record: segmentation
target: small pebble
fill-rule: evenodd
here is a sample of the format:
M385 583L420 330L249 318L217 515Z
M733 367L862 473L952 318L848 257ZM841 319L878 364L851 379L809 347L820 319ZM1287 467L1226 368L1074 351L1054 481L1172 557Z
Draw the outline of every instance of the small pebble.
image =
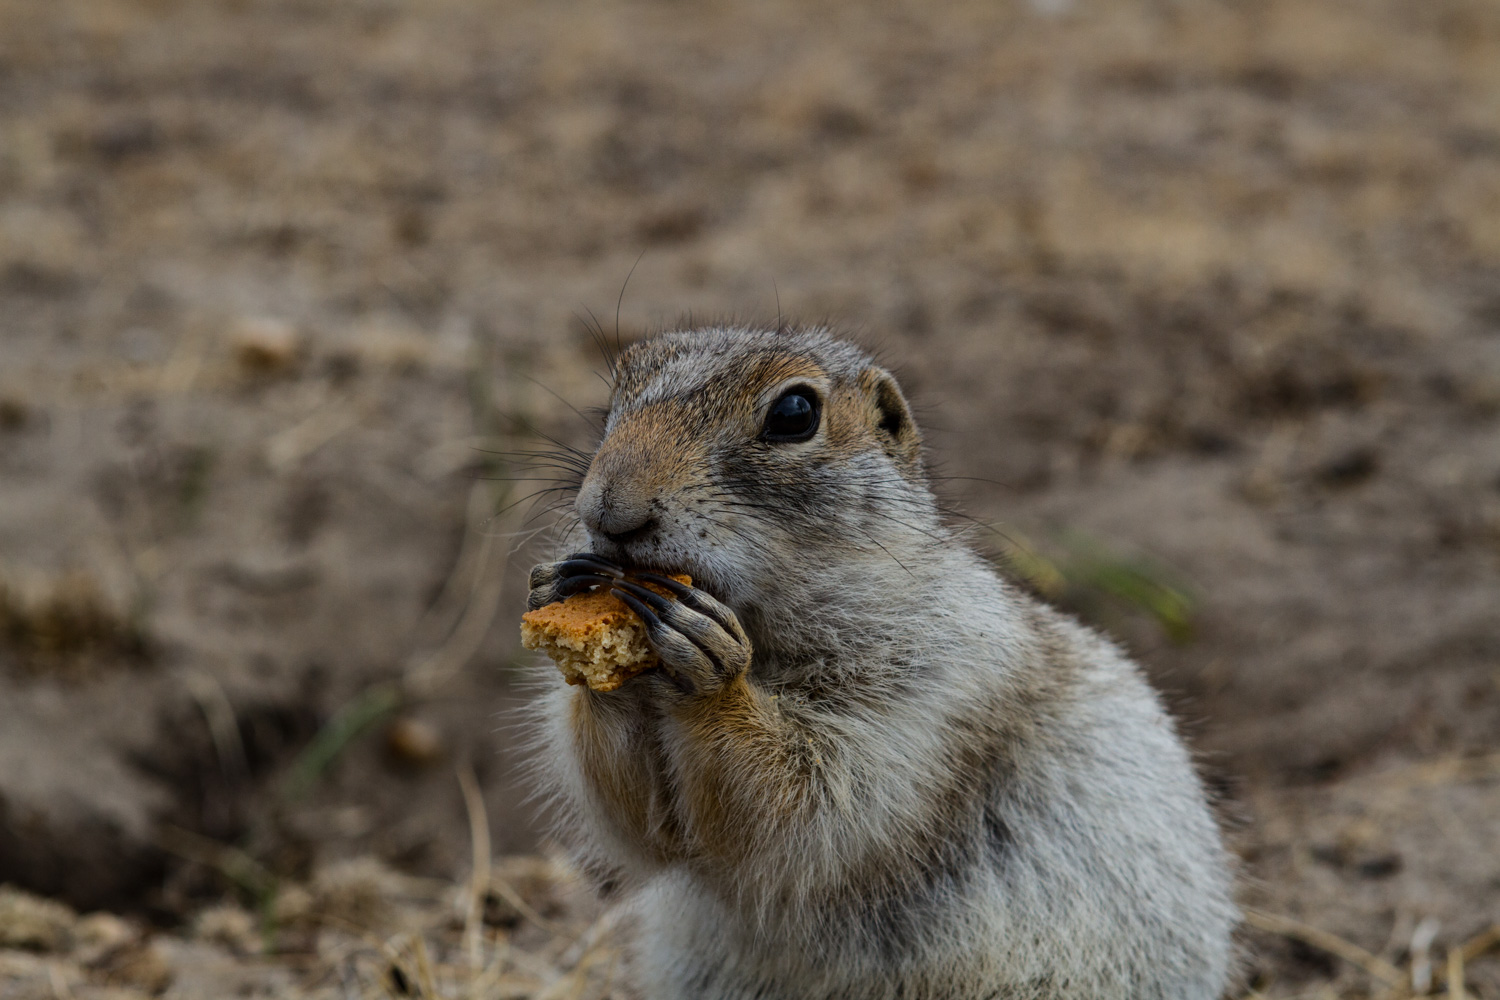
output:
M285 321L264 317L247 317L238 321L231 330L230 339L235 358L246 372L259 375L283 373L294 367L300 358L302 344L296 328Z
M421 720L402 715L393 721L386 732L387 749L396 760L407 765L427 766L436 762L442 757L444 749L441 735L435 727Z

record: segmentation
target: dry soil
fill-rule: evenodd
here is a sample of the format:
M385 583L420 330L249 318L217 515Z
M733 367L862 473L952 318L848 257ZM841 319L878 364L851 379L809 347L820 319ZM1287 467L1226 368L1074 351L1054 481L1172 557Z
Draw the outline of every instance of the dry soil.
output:
M488 921L469 916L471 828L500 856L536 848L514 730L497 714L522 704L514 628L534 529L510 451L589 442L587 410L605 396L591 326L628 340L687 316L830 322L881 350L918 404L945 495L980 521L972 537L1034 586L1125 640L1172 702L1215 788L1245 872L1247 983L1271 995L1377 995L1414 968L1443 990L1449 954L1500 917L1500 7L1487 0L1052 0L874 4L235 0L0 0L0 879L99 917L14 894L0 923L0 996L379 994L424 988L415 936L387 955L357 932L428 931L440 989L516 997L583 988L605 931L574 941L592 914L544 863L490 885ZM1464 972L1470 995L1500 1000L1500 963L1473 948ZM473 768L487 808L473 827L456 775Z

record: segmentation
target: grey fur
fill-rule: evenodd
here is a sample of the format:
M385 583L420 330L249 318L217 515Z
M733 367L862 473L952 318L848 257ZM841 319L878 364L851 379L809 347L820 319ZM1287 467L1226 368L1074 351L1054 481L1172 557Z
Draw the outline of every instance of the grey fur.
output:
M920 438L896 384L860 350L821 331L786 332L724 328L668 334L632 347L621 359L605 437L576 503L594 552L607 559L691 574L710 598L665 614L650 633L670 672L649 672L608 695L552 683L540 701L542 783L555 802L556 829L590 872L624 889L636 923L629 969L639 995L657 1000L818 1000L1142 998L1214 1000L1229 977L1234 911L1229 863L1188 754L1139 670L1106 640L1008 586L943 524L920 463ZM789 384L812 386L823 400L822 424L812 441L786 444L758 440L767 408ZM544 565L533 575L533 603L554 597L566 572Z

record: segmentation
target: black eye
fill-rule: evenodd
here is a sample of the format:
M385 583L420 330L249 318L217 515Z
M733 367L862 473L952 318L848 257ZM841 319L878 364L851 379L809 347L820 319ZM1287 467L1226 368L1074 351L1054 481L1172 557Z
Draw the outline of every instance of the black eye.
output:
M819 424L819 410L817 397L813 389L804 386L791 389L776 400L770 407L761 436L763 440L774 442L790 442L807 440L813 436Z

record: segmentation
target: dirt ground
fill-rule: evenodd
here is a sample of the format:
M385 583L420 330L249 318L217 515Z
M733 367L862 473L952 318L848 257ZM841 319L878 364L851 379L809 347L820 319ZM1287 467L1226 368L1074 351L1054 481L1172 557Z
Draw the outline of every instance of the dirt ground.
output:
M880 4L235 0L0 0L0 884L0 997L582 996L608 991L611 926L538 848L514 724L525 698L514 627L537 541L511 452L590 440L582 410L604 399L592 324L630 339L688 316L828 321L879 349L918 404L944 494L979 520L972 539L1033 586L1126 641L1167 695L1199 753L1245 871L1245 993L1362 997L1437 991L1500 1000L1500 961L1480 935L1500 920L1500 6L1486 0L1021 0ZM491 879L473 879L473 838L502 861Z

